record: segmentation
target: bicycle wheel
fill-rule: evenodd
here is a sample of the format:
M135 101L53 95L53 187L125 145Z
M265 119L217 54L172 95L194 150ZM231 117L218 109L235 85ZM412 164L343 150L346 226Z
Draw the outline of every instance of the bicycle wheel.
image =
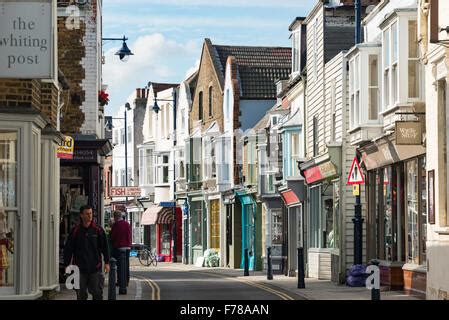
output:
M156 267L157 265L157 255L153 252L151 252L150 255L149 259L150 259L149 265L152 264Z
M145 266L149 266L149 260L150 254L147 249L143 249L139 254L138 258L140 263Z

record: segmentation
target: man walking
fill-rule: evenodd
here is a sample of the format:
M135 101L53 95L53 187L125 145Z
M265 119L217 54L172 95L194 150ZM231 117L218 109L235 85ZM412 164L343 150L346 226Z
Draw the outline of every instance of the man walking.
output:
M109 271L109 254L105 231L93 221L93 211L91 206L87 205L80 208L80 223L72 229L70 233L64 248L64 266L66 267L71 263L79 267L80 275L80 289L76 291L78 300L88 300L88 290L92 295L94 300L103 300L103 285L102 262L102 254L104 259L104 269L107 274Z
M111 239L113 251L113 256L118 262L117 272L118 274L119 294L126 294L127 290L126 288L129 281L129 254L131 247L132 238L131 237L131 226L127 221L123 219L122 212L118 211L114 211L114 219L115 221L111 229Z

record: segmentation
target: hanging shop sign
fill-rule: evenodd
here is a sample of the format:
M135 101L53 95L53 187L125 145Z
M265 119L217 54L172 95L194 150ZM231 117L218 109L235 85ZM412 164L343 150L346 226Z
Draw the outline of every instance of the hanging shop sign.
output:
M396 145L422 145L422 126L421 122L417 121L397 121L395 130L396 136Z
M69 136L65 136L65 138L59 145L57 149L57 157L63 159L73 159L74 149L74 140L73 138Z
M50 79L54 78L54 50L55 28L56 24L54 14L53 6L54 4L52 0L42 1L8 1L0 0L0 78L45 78Z

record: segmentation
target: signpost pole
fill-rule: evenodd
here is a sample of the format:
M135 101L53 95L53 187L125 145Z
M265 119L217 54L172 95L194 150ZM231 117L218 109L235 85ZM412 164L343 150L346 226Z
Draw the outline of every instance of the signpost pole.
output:
M362 252L363 244L363 225L362 210L360 192L360 184L364 184L364 178L359 164L359 160L357 156L356 156L353 161L349 175L347 184L352 185L356 185L356 189L354 189L355 201L355 208L354 217L352 220L354 224L354 265L362 264L363 256Z

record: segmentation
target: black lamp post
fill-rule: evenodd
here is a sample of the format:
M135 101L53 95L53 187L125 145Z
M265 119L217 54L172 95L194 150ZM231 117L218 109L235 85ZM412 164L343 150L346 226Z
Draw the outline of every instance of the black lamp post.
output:
M129 55L135 55L131 52L126 43L126 40L129 40L124 35L123 38L102 38L103 41L107 41L109 40L113 41L117 40L119 41L123 41L122 46L123 47L114 54L117 55L118 55L121 61L126 62L129 60Z
M174 176L173 183L173 192L174 198L173 207L173 228L172 232L173 238L172 262L177 262L177 243L176 245L177 237L177 232L176 227L177 229L176 216L176 191L175 172L176 164L173 158L173 172ZM173 103L173 120L174 118L173 125L174 130L173 133L173 157L174 155L174 150L177 144L176 137L176 112L177 108L176 103L176 88L173 91L173 99L160 99L154 98L155 102L152 109L157 115L160 110L160 108L157 103L159 101L165 101Z

